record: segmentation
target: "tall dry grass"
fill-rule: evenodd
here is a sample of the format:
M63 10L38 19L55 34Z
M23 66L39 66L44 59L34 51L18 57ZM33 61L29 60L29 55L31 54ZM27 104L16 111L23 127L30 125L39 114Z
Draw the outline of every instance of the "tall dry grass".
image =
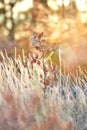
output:
M79 68L79 72L75 77L68 74L68 75L60 73L61 68L57 67L56 74L56 79L51 85L51 82L47 84L46 85L45 98L44 95L44 84L43 79L44 75L43 68L43 62L41 58L39 62L35 61L37 62L32 63L32 56L29 54L27 58L23 53L23 55L22 59L19 55L19 57L14 59L8 58L8 55L4 56L2 52L0 54L2 56L3 62L0 62L0 130L69 130L73 129L80 130L86 130L87 128L87 71L84 71ZM53 72L47 72L49 73L47 74L52 76Z

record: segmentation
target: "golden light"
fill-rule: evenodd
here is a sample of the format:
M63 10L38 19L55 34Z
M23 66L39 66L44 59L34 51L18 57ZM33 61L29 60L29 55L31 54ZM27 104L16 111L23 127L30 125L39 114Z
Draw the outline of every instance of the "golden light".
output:
M76 5L79 11L87 11L87 1L85 0L76 0Z
M18 7L19 11L26 11L33 6L33 0L25 0L19 4Z
M53 10L57 11L58 10L58 6L56 1L52 0L48 0L47 3L49 7Z
M4 0L4 3L7 4L11 1L8 0Z
M58 15L56 14L52 14L54 15L49 15L49 21L52 21L52 23L58 23ZM55 25L54 24L54 26L55 26Z
M64 6L69 6L69 0L60 0L56 0L58 5L61 6L62 6L63 2L64 1Z
M26 11L31 8L33 7L33 0L25 0L21 2L17 2L17 3L13 9L14 12L14 16L12 17L16 18L18 13L18 12L22 12Z
M79 15L82 23L85 24L87 23L87 13L80 13L80 15Z
M0 9L3 8L3 5L0 1Z

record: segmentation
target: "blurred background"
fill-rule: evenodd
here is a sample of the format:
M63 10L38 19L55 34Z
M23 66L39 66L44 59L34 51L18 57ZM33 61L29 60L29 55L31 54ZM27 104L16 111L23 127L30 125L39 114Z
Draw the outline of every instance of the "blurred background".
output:
M21 51L23 48L27 54L32 48L30 40L32 33L35 29L38 32L43 32L48 35L49 43L52 43L56 41L58 48L61 43L63 46L63 48L65 52L66 58L68 55L72 55L66 60L70 60L71 64L73 59L74 55L78 55L80 63L84 65L85 67L87 64L87 0L0 0L0 49L4 50L5 48L8 52L10 57L11 56L13 55L15 46L17 47L17 50L18 54L22 52ZM58 56L54 56L54 60L57 60Z

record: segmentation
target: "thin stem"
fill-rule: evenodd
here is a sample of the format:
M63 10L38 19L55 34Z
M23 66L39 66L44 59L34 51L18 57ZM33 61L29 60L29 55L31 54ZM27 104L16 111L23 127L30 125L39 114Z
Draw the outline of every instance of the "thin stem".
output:
M43 62L42 60L43 64L43 68L44 78L43 81L44 79L44 96L45 98L46 88L46 83L45 85L46 77L45 67L44 54L44 50L42 53L42 58Z
M59 51L59 61L60 73L60 84L61 86L61 81L62 69L62 46L60 46Z

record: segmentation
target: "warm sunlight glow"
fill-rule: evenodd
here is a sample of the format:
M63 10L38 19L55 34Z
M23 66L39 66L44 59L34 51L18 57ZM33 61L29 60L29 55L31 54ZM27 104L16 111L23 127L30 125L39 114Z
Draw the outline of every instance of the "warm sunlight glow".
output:
M56 0L59 6L62 6L63 0ZM69 0L64 0L64 5L67 6L69 5Z
M25 0L22 2L21 3L19 6L19 10L22 11L26 11L33 6L33 0Z
M76 5L79 11L87 11L87 1L85 0L76 0Z
M56 14L52 14L54 15L49 15L49 21L52 21L52 23L58 23L58 15ZM55 25L54 24L54 26L55 26Z
M3 8L3 4L1 2L0 5L0 9Z
M26 11L33 6L33 0L25 0L21 2L17 2L17 3L13 9L13 10L15 13L14 14L14 18L16 18L18 13L19 12Z
M85 24L87 23L87 13L80 13L80 18L82 23Z
M54 0L48 0L47 5L48 3L48 5L51 9L56 11L57 9L58 11L58 7L57 2L54 2Z

